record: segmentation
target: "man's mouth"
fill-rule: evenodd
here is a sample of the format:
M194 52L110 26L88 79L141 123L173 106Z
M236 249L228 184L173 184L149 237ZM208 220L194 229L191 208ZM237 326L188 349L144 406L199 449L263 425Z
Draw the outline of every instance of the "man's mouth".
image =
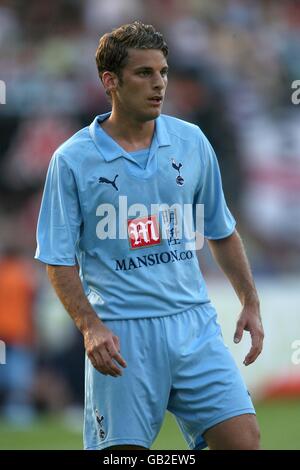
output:
M153 96L155 97L149 98L149 102L150 100L153 104L160 105L162 103L163 99L163 97L161 96Z

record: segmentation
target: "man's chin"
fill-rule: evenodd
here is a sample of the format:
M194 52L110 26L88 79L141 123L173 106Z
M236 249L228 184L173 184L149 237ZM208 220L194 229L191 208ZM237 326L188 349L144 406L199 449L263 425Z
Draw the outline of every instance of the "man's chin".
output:
M160 109L162 108L157 108L159 109L154 109L149 112L145 113L143 117L145 122L155 119L160 116L162 110Z

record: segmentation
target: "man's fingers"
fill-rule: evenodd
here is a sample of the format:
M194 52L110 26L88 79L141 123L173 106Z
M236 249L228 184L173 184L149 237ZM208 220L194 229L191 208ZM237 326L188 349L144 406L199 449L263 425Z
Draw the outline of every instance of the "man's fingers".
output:
M120 342L118 337L110 332L105 328L102 334L101 342L97 337L97 341L90 341L90 338L87 339L87 343L86 348L88 356L94 368L104 375L110 375L114 377L118 377L122 375L122 370L118 367L117 363L123 368L127 367L126 361L123 358L120 353Z
M117 366L112 359L112 355L105 349L104 348L101 352L101 353L103 364L105 368L108 372L108 374L117 377L115 376L120 376L122 375L122 371Z
M246 366L254 362L262 351L263 341L263 333L258 332L260 333L252 334L251 333L252 340L252 344L251 348L249 352L245 358L244 363Z
M115 359L118 363L118 364L125 368L127 367L127 363L126 362L120 354L119 352L117 353L115 353L113 357L112 355L113 359Z
M117 349L111 347L111 348L108 349L108 352L111 357L112 358L118 362L118 364L125 368L127 367L127 363L126 362L121 355L118 350L115 350Z
M123 374L122 373L120 369L115 365L109 354L106 350L102 350L101 352L99 351L94 351L91 355L90 353L89 358L94 368L104 375L110 375L114 377L118 377Z
M118 352L120 352L120 342L118 336L114 335L113 338L114 344Z
M118 351L111 355L123 368L127 367L127 363L126 362L123 358L120 353L120 342L118 337L117 336L113 336L113 338L114 344L117 350Z
M87 356L89 357L89 358L94 368L104 375L107 375L108 373L103 365L103 362L101 356L95 351Z
M257 348L251 348L250 352L248 354L245 358L244 363L245 366L247 366L254 362L257 358L261 352L262 351Z
M245 358L243 362L246 366L254 362L262 351L263 341L264 335L262 327L257 326L255 327L251 327L244 322L240 319L237 323L236 330L234 336L234 342L239 343L242 338L244 330L246 329L250 331L252 343L251 348L249 352Z
M244 321L243 323L240 319L237 323L236 329L234 335L234 341L235 343L239 343L241 340L243 335L244 327Z

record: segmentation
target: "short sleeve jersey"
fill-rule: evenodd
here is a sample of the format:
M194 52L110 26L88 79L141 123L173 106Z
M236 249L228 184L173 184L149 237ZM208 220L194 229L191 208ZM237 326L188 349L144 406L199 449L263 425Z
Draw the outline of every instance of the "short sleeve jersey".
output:
M155 120L155 130L145 166L137 163L138 156L128 153L102 129L100 123L109 117L107 113L96 117L92 124L79 131L57 149L50 162L43 195L38 223L36 258L47 264L71 266L78 264L85 293L96 312L103 319L123 319L161 316L179 313L209 300L205 283L199 266L196 251L190 244L191 236L185 233L185 209L193 216L187 217L192 228L196 229L196 206L203 207L203 236L209 239L221 239L233 234L235 221L226 204L222 188L221 178L216 156L208 140L197 126L170 116L162 115Z

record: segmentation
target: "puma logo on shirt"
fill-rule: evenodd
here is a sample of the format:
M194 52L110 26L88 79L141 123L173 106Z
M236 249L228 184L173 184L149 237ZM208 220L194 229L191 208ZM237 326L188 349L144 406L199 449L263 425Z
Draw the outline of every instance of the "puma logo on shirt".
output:
M118 188L115 183L116 179L119 175L117 174L114 179L113 181L112 179L112 181L104 177L99 177L99 178L98 182L100 183L104 183L111 184L118 192Z

